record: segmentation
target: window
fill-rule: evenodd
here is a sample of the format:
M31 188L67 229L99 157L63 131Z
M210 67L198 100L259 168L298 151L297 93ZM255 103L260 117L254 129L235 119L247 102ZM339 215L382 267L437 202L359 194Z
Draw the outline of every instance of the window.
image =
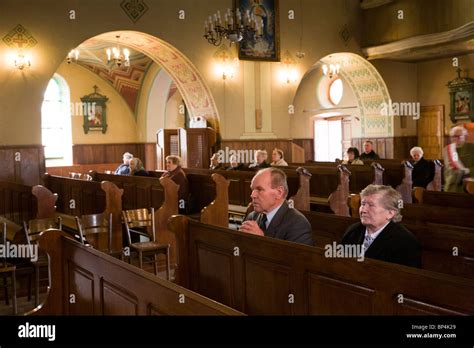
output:
M46 163L46 166L61 165L72 165L72 138L71 127L70 94L69 89L65 80L56 73L48 85L44 97L41 112L42 143L44 147Z
M329 88L329 99L334 105L338 105L340 102L343 96L343 84L341 79L335 79L331 84Z

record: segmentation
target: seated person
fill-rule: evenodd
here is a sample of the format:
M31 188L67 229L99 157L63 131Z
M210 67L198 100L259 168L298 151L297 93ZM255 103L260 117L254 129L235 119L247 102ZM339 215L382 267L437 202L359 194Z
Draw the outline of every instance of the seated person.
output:
M123 163L115 170L114 174L119 175L130 175L130 171L129 164L130 161L133 157L133 155L127 152L123 154Z
M379 185L368 185L361 193L361 205L359 209L360 218L360 222L354 224L347 229L342 239L341 244L355 244L362 245L362 250L364 257L376 259L383 261L414 267L421 267L421 247L415 236L402 225L398 223L401 219L399 204L401 200L401 195L396 190L389 186Z
M306 217L297 210L289 207L286 199L288 192L287 178L285 173L281 169L275 168L267 168L257 172L253 178L251 184L252 191L251 196L254 211L247 216L241 226L240 231L261 236L267 236L275 238L313 246L312 233L312 229L310 224Z
M243 164L239 164L236 159L236 156L231 156L230 159L230 166L226 169L229 170L242 170L243 168Z
M413 159L414 167L412 171L412 175L413 187L421 187L426 188L429 183L434 179L435 172L434 163L430 162L423 158L423 151L421 147L414 147L410 150L410 154Z
M179 213L183 214L188 210L186 210L189 198L189 183L185 173L181 166L181 161L180 157L172 155L166 156L166 167L167 171L161 176L171 178L178 186L179 184L178 199ZM184 202L184 207L182 206Z
M225 169L224 168L224 167L221 162L220 164L219 157L220 156L216 153L214 153L210 160L211 160L210 168L208 169L213 170Z
M360 155L360 159L363 160L378 160L380 159L378 155L373 151L373 142L369 140L368 140L364 142L364 152Z
M130 175L137 176L149 176L148 172L146 171L142 162L139 158L138 158L135 157L130 160L130 165L129 163L130 169Z
M284 155L282 150L277 148L275 148L272 153L272 161L270 165L273 166L288 166L288 164L284 159Z
M342 164L361 165L362 165L365 163L359 159L359 153L358 149L354 147L351 147L347 149L347 155L348 159L343 161Z
M444 191L449 192L464 192L463 180L470 177L474 177L474 144L466 142L467 130L461 126L455 126L450 131L451 143L445 147L443 151L444 165L444 179L445 177Z
M256 171L261 169L270 167L270 165L266 162L268 155L266 150L258 150L256 151L255 152L255 159L254 163L250 164L248 168Z

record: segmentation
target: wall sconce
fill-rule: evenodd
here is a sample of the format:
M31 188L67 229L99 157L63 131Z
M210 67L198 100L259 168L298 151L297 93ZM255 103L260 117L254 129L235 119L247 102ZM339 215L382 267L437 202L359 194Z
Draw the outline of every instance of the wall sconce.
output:
M235 53L224 44L222 44L215 53L213 57L215 62L215 70L217 75L224 80L228 78L233 78L239 66L239 61Z
M71 64L71 63L73 60L73 58L75 62L77 62L79 55L79 50L77 49L73 49L68 53L67 60L67 64Z
M298 79L298 71L296 65L296 61L290 52L288 50L283 54L281 62L282 67L280 70L280 80L282 83L285 82L288 84L292 83L296 83Z
M21 53L18 53L14 58L14 65L17 69L22 70L31 66L31 62L30 58L26 56Z

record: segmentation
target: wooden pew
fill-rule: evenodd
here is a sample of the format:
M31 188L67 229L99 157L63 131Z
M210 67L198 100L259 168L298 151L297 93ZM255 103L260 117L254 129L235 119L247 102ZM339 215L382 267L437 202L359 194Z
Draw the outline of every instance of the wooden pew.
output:
M170 229L176 233L180 264L177 280L178 284L250 315L474 315L474 302L471 297L474 292L474 280L367 259L361 262L351 259L326 258L324 249L238 232L193 221L184 216L176 216L169 221Z
M420 225L414 225L403 223L418 239L422 247L422 268L433 271L474 279L474 229L446 225L442 226L434 224ZM358 219L314 212L302 212L311 224L313 231L313 239L318 247L323 247L334 242L339 243L348 227L353 224L361 220Z
M413 203L433 205L445 207L466 208L474 209L474 196L470 194L466 193L441 192L435 191L430 191L420 187L413 188Z
M142 270L70 239L57 229L42 233L39 242L40 248L49 254L50 258L51 280L48 295L44 303L29 313L29 315L243 315L239 312L170 282L154 276ZM75 303L71 303L70 298L71 293L75 295ZM180 298L185 298L184 302L180 303Z
M106 171L110 171L114 172L121 163L106 163L102 164L78 164L70 166L66 166L46 167L46 173L50 175L60 176L67 177L71 177L71 173L80 174L82 178L91 171L93 171L101 173L105 173Z
M5 217L9 220L19 225L23 222L35 218L37 211L37 202L35 198L32 194L32 187L26 185L3 181L0 181L0 215Z
M216 185L216 198L207 206L202 209L200 217L200 221L204 223L217 226L228 227L229 222L228 213L228 207L229 197L228 193L229 181L222 176L214 172L211 176L214 181Z

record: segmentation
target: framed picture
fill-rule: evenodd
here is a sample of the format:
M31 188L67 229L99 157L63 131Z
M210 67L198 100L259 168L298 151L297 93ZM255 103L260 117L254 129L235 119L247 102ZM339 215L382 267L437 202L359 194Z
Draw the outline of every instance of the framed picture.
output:
M453 123L457 123L459 121L470 122L474 122L474 101L473 97L474 91L474 80L467 77L462 78L458 72L458 78L448 83L450 91L451 111L450 116Z
M83 109L84 124L83 127L86 135L90 130L99 130L105 135L107 128L106 103L109 99L104 95L102 95L97 92L98 87L94 85L94 92L81 98Z
M257 19L257 23L262 23L262 27L258 29L261 34L256 40L249 40L245 38L239 43L239 59L244 60L273 61L280 61L279 15L279 0L236 0L236 7L240 9L241 13L247 13L252 14Z

